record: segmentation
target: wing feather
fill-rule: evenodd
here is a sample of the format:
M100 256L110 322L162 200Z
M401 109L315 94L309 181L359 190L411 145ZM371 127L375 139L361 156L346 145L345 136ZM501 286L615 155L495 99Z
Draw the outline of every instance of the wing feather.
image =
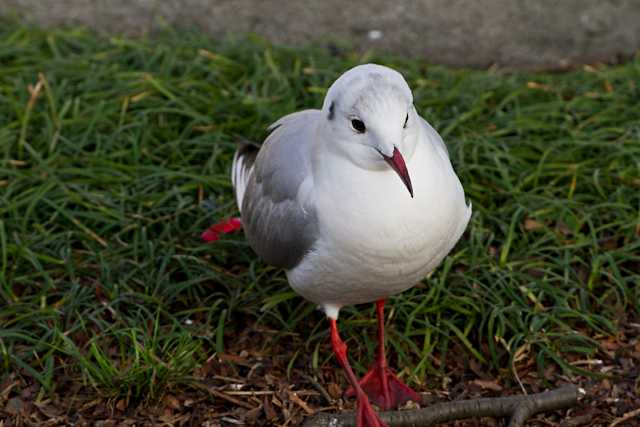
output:
M294 268L311 248L317 239L317 219L311 197L307 197L309 192L300 191L302 186L309 185L312 178L310 160L314 134L321 113L317 110L307 110L286 116L271 126L272 132L261 147L254 160L238 151L234 157L232 176L238 205L241 211L243 225L248 242L260 257L270 264L287 269Z

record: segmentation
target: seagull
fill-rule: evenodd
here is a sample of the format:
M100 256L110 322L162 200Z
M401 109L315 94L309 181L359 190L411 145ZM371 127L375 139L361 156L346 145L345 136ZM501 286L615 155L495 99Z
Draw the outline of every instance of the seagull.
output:
M451 164L446 146L437 132L416 111L411 90L400 72L381 65L365 64L347 70L328 89L321 110L309 109L287 115L270 126L270 134L261 146L243 145L234 154L231 176L240 217L216 224L203 234L204 240L217 240L221 234L243 227L248 243L265 262L285 270L288 281L293 290L322 309L328 318L330 337L334 353L350 384L346 394L357 398L357 427L378 427L385 426L371 406L371 401L384 410L397 407L409 400L420 401L420 396L397 378L387 363L384 346L384 305L387 298L411 288L437 267L463 234L471 215L471 205L467 205L463 188ZM378 346L375 363L360 382L351 368L347 355L347 346L338 333L337 318L343 306L374 302L377 306Z

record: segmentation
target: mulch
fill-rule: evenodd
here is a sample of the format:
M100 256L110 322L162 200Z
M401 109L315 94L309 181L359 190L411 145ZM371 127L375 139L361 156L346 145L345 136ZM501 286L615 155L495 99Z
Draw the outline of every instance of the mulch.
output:
M56 391L47 395L24 371L6 374L0 382L0 427L27 426L221 426L252 425L297 426L318 412L337 412L353 410L354 401L341 398L347 384L342 375L329 361L317 373L309 370L311 354L299 356L291 365L291 352L303 347L302 339L294 335L289 339L272 340L277 332L253 325L238 332L224 354L214 355L193 373L194 381L190 386L167 391L159 398L142 400L109 398L84 385L76 378L56 378ZM468 359L462 349L450 351L447 356L445 374L440 377L429 378L427 388L417 390L424 393L423 407L433 403L481 397L493 397L538 392L570 383L580 386L584 392L577 406L568 410L539 414L529 420L527 426L559 426L566 427L589 426L640 427L640 323L628 321L621 326L619 336L596 338L600 346L598 357L590 359L576 355L568 356L568 362L587 371L591 375L567 375L556 365L549 365L542 376L537 372L533 356L523 358L515 366L519 382L506 369L497 373L489 371ZM440 425L454 427L504 426L506 421L486 418L461 420ZM446 363L435 356L433 364ZM276 342L266 350L260 348L271 342ZM330 351L328 345L320 351Z

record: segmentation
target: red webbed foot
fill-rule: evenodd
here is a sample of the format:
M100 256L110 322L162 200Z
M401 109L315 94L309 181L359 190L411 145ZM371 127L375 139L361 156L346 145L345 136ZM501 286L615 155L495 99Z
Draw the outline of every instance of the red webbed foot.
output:
M419 403L421 400L421 396L397 378L397 377L388 367L385 354L384 343L384 308L385 300L381 299L376 302L376 314L378 322L378 347L376 360L373 366L367 373L358 383L362 391L368 395L369 399L384 410L394 409L410 400ZM346 396L355 396L357 393L353 386L346 391Z
M387 367L381 367L376 363L359 382L362 389L369 398L369 400L377 405L383 410L387 410L396 408L408 401L421 402L421 396L416 392L404 383ZM350 387L345 393L347 397L352 397L356 395L354 388Z

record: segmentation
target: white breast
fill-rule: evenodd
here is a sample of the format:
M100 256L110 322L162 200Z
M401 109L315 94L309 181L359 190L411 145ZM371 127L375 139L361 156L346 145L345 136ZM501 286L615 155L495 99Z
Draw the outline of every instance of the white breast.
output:
M368 171L354 166L346 160L327 162L333 167L315 180L320 238L300 264L286 273L293 289L307 299L321 305L330 317L337 317L338 310L344 305L371 302L403 291L414 285L438 265L455 244L465 229L471 213L464 200L464 192L446 154L438 146L423 144L418 146L407 166L414 186L414 199L410 196L399 177L391 169L382 171Z

